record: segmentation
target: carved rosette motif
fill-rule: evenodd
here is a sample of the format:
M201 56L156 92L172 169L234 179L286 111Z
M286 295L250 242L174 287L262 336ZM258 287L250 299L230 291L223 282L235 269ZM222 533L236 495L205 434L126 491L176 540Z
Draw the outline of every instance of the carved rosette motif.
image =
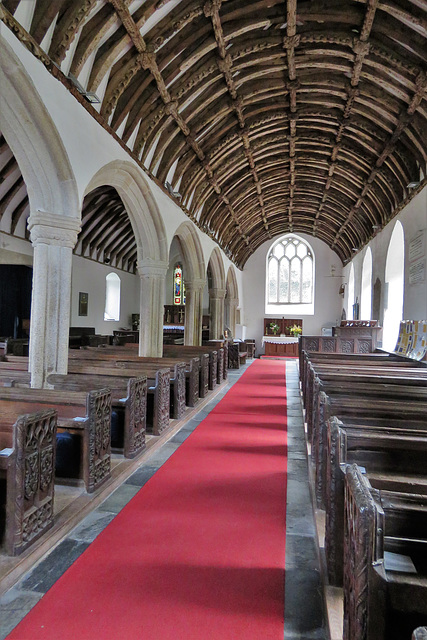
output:
M341 338L340 343L340 349L341 353L353 353L354 351L354 341L352 340L342 340Z
M305 344L303 348L308 351L319 351L319 340L317 339L307 339Z
M335 352L335 340L336 339L333 338L329 339L323 339L322 342L322 350L325 352L331 353Z
M177 368L178 395L177 401L178 401L177 413L179 418L184 414L186 406L186 378L185 374L186 364L184 363L178 363Z
M6 546L8 553L15 555L23 550L53 524L54 466L55 462L57 413L52 408L45 411L33 414L29 414L18 419L14 426L15 432L14 446L15 452L15 466L11 471L13 477L10 478L11 486L8 490L8 508L13 515L6 527ZM10 490L15 486L15 491Z
M363 340L359 339L358 342L358 353L366 354L372 352L372 341L370 340Z

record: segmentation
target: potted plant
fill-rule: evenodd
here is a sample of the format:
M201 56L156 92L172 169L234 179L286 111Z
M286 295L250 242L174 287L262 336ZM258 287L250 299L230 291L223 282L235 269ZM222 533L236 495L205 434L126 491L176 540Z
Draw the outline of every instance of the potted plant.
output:
M290 334L295 337L299 337L302 333L302 327L295 324L289 330Z

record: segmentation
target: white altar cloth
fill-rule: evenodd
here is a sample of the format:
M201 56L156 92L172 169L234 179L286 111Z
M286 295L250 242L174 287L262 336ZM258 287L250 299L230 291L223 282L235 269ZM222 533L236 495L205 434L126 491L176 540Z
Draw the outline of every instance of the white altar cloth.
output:
M263 345L268 342L268 343L285 344L298 343L298 337L284 336L263 336L262 341L262 345Z

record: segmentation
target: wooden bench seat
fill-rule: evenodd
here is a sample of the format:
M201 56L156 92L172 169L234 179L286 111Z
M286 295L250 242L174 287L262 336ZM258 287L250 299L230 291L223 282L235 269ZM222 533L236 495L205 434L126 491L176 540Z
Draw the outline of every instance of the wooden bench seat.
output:
M238 369L241 365L246 363L246 359L248 355L247 345L243 342L236 342L228 344L228 368L233 369Z
M357 465L349 465L346 474L344 567L344 640L400 640L410 636L415 626L427 618L427 496L422 495L374 489Z
M54 521L54 479L56 444L57 412L51 408L35 413L27 413L17 417L3 412L0 423L0 543L9 555L16 555L20 554L50 529Z
M170 372L169 368L159 368L153 365L152 367L143 366L139 366L120 368L120 377L134 378L142 375L147 377L147 399L146 426L147 432L156 435L160 435L163 431L169 427L171 398ZM119 368L115 366L109 366L107 361L102 361L91 363L91 361L69 361L69 374L79 374L101 376L117 376Z
M82 391L86 389L94 389L108 387L112 394L112 416L111 447L114 452L121 452L127 458L133 458L140 454L146 447L147 382L146 376L133 377L105 376L97 376L74 374L63 375L59 374L51 374L48 378L48 383L58 390Z
M134 361L143 364L154 364L161 367L165 367L169 366L171 370L171 378L179 377L177 370L177 365L185 364L185 404L190 407L195 406L199 399L199 378L200 358L196 357L189 357L185 359L160 357L142 357L130 349L125 346L103 346L99 348L84 348L85 352L93 353L95 357L99 355L100 358L110 359L118 361ZM131 346L138 346L130 343ZM177 415L172 417L178 417Z
M348 416L369 418L396 418L421 421L427 419L427 390L405 385L395 385L392 389L388 384L381 388L379 384L376 393L368 393L366 389L353 386L351 390L329 386L318 394L318 403L313 422L311 456L315 469L315 490L316 500L319 507L324 506L325 500L326 444L327 432L327 420L334 415L344 421Z
M325 547L329 584L342 585L344 526L344 496L345 476L347 465L355 463L364 469L372 485L377 488L427 494L427 427L423 430L418 422L411 426L411 421L401 420L399 426L395 423L389 426L375 425L373 419L370 425L344 425L338 418L334 417L328 421L328 429L325 482L326 494Z
M163 355L167 358L171 357L176 358L192 357L197 356L202 357L202 355L207 356L208 363L207 378L206 377L206 371L203 371L203 378L200 382L200 388L203 389L207 388L210 392L216 387L218 380L218 353L216 349L209 349L206 347L188 347L184 345L179 346L175 345L163 344Z
M168 367L170 372L169 378L170 388L170 418L174 419L178 419L182 418L185 412L186 404L186 381L185 374L186 364L182 361L176 361L167 365L163 362L161 366L149 360L144 360L131 354L125 359L120 354L108 349L83 349L85 350L76 351L74 356L69 358L68 373L76 373L80 371L79 367L84 363L99 367L117 368L123 371L128 369L132 369L136 372L140 372L140 375L145 375L154 381L157 369Z
M112 393L111 449L115 452L120 452L127 458L133 458L141 453L146 448L147 378L143 376L132 378L120 377L119 371L116 376L104 376L100 377L82 374L51 374L46 382L53 388L61 390L68 389L74 391L85 391L89 389L99 389L107 386ZM8 376L0 371L0 387L29 388L30 384L30 373L21 371L13 371Z
M5 415L19 415L32 412L42 411L50 407L58 412L57 433L69 433L70 444L79 448L77 465L73 465L73 476L67 476L67 480L73 477L84 481L87 492L92 492L99 488L111 475L111 393L109 389L103 389L87 392L66 391L62 392L48 389L34 389L0 388L0 411ZM59 451L58 444L62 439L57 438L57 461L55 477L57 481L61 476L58 466Z

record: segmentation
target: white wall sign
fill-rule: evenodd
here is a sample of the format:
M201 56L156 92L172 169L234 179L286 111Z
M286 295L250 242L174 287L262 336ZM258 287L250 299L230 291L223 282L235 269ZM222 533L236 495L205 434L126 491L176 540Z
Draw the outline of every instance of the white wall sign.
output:
M421 258L414 262L409 266L409 284L412 285L420 283L425 280L425 259Z
M425 230L421 230L412 238L409 244L409 262L412 263L420 259L425 257Z

